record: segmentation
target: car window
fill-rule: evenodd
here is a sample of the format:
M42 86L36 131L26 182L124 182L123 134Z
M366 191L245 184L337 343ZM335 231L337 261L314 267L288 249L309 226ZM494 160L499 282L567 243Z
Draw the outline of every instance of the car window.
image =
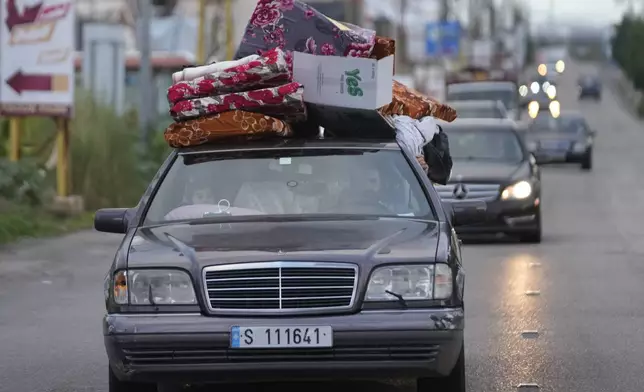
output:
M430 203L408 161L400 150L385 150L295 149L291 150L260 150L252 152L205 153L181 155L174 162L151 203L145 220L146 224L169 221L214 218L221 216L298 215L319 214L368 215L408 217L434 217Z
M548 114L544 114L536 117L530 126L530 130L537 131L546 131L559 132L571 134L581 134L587 131L587 127L583 118L568 116L556 118L553 117Z
M457 114L458 118L503 118L499 109L494 107L477 107L459 107L455 107Z
M572 117L564 117L559 118L558 125L558 130L565 133L576 134L580 134L586 132L586 124L582 118Z
M456 130L451 132L447 130L450 141L450 152L454 160L476 160L506 162L517 163L523 160L524 154L519 140L516 134L510 131L498 130L482 130L472 129L470 130Z

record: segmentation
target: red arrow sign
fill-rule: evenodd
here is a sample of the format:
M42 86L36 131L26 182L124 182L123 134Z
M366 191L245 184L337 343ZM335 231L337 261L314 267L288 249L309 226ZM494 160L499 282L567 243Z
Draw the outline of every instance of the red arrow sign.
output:
M48 92L57 90L60 91L66 91L68 88L67 84L68 78L66 75L36 74L26 74L21 71L23 70L18 70L5 82L20 95L24 91L35 91Z
M26 6L23 13L20 14L16 5L16 0L7 0L7 16L5 20L6 26L10 32L14 26L18 25L27 24L35 22L41 9L43 5L43 2L30 6Z

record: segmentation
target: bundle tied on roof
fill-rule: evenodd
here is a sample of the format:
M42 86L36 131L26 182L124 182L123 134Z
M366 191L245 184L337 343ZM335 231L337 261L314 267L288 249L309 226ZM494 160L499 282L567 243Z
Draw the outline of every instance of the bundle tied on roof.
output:
M419 119L430 116L444 121L451 122L456 119L457 115L455 109L406 86L399 82L394 80L393 83L393 98L391 103L380 109L381 113L388 115L403 115L408 116L414 119Z

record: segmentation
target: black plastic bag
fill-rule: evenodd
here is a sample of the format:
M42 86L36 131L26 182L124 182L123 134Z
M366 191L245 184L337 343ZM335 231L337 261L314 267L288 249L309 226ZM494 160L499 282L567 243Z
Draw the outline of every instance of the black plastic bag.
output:
M431 181L438 184L445 185L448 183L451 173L453 164L449 149L449 141L447 135L439 125L439 132L435 134L431 141L423 147L423 153L427 164L429 168L428 176Z

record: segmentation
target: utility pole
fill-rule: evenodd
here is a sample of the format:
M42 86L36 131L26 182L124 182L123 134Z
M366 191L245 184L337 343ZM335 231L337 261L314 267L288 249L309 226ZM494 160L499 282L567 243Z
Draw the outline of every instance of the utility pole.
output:
M152 123L152 119L156 114L156 107L153 95L153 79L151 61L150 25L152 10L151 0L139 0L139 9L140 13L138 30L140 34L139 41L140 65L138 83L140 97L139 101L138 116L142 142L143 147L147 150L149 139L149 134Z
M206 49L205 45L206 27L206 0L199 0L198 15L198 37L196 55L196 63L200 66L205 64L206 60Z
M397 45L399 48L396 52L396 60L397 58L396 70L400 70L399 73L405 73L408 68L408 47L406 29L405 25L406 19L406 15L408 8L408 0L399 0L400 2L399 17L397 37Z

